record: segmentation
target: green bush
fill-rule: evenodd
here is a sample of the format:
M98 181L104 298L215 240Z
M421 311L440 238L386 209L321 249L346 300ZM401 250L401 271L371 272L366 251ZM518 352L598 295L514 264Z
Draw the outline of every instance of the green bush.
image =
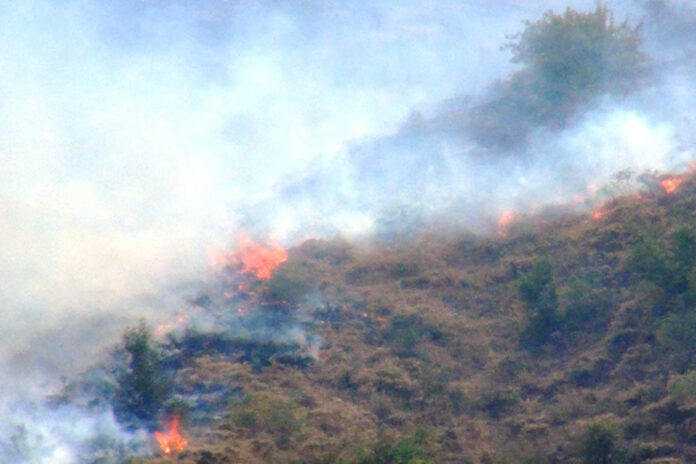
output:
M303 262L292 259L280 265L274 272L268 284L268 295L271 300L278 302L284 302L293 305L300 304L312 289L312 277L307 264Z
M528 314L528 324L522 334L522 341L533 347L537 347L549 341L551 334L561 328L561 320L558 313L558 300L552 267L548 259L540 259L535 262L531 271L519 278L519 293Z
M482 406L486 413L493 419L498 419L511 412L519 403L521 399L518 391L512 388L506 388L502 389L486 392L481 399Z
M648 231L643 233L634 246L633 252L627 263L628 269L639 274L642 278L659 288L664 294L664 301L659 302L669 310L677 309L696 302L696 246L696 236L690 230L683 228L678 230L666 238L661 237L654 231Z
M170 397L172 390L172 382L163 369L160 353L154 347L149 328L143 322L138 327L127 330L123 337L123 345L120 351L124 363L116 368L116 377L117 385L114 401L114 410L118 421L130 427L144 426L156 427L158 416Z
M569 8L561 15L549 11L538 21L527 21L523 32L514 36L504 48L511 50L513 62L522 64L523 68L495 87L484 102L473 108L469 127L475 139L484 145L500 148L510 148L520 144L535 127L564 128L581 106L594 98L604 94L623 95L636 89L647 70L645 55L641 51L640 27L632 27L625 21L617 25L607 6L599 4L592 12L579 12Z
M667 317L660 325L657 332L657 339L660 347L676 368L682 370L686 368L696 360L696 345L693 340L696 340L696 310L692 310L684 312L673 314Z
M608 373L610 369L611 362L605 358L598 358L592 362L574 367L570 372L570 379L576 387L584 388L594 386L608 380Z
M536 260L530 271L520 277L518 281L519 296L527 312L527 325L521 333L521 341L529 348L535 349L551 341L553 334L568 336L590 327L597 329L599 325L606 325L610 315L611 298L607 290L598 282L596 277L591 275L571 278L567 285L562 288L562 305L560 304L552 266L547 257Z
M593 12L578 12L568 7L562 15L548 11L539 21L525 23L525 30L506 46L513 52L513 61L527 65L544 84L544 95L550 101L558 104L577 103L603 92L615 92L624 93L633 90L640 79L643 71L645 58L640 49L641 41L638 27L630 27L626 21L620 24L615 23L612 14L606 5L598 4Z
M286 401L275 405L271 411L267 421L266 426L273 438L277 446L281 448L288 448L292 439L300 432L304 421L304 415L299 409L296 403L292 401Z
M696 370L690 370L682 375L676 375L671 378L668 386L668 390L672 398L680 403L693 403L696 399Z
M255 433L262 431L268 433L279 448L286 449L290 447L291 441L301 430L304 423L305 414L294 401L275 399L262 395L246 395L232 403L231 423L237 427L247 429Z
M443 343L447 336L437 327L425 321L422 317L417 314L402 315L398 314L391 319L389 325L382 329L380 333L382 343L386 344L397 356L405 358L417 356L416 350L417 344L422 340L429 340L438 343Z
M617 432L614 426L602 422L598 422L589 426L582 438L581 443L581 453L584 464L609 464L617 462L620 453L616 445L616 438Z
M368 451L364 450L360 451L358 458L351 464L433 464L436 462L431 458L432 452L427 442L428 436L426 432L422 430L411 436L403 439L395 443L385 442L380 443L372 449Z
M609 315L610 298L607 292L603 289L592 279L572 278L569 283L567 291L565 295L565 309L563 317L563 322L567 330L576 330L589 323L604 323Z

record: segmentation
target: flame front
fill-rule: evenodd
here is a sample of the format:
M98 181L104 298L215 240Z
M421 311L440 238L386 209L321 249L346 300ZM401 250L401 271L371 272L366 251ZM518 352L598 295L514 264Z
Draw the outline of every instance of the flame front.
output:
M497 232L499 236L503 237L507 237L507 230L510 225L518 218L515 212L510 210L507 210L503 212L498 221L498 228Z
M246 273L252 273L258 278L264 280L270 279L272 273L277 267L288 259L288 254L286 250L278 246L271 245L265 246L254 242L246 237L242 237L239 241L238 249L230 255L226 257L225 262L226 266L235 265L241 265L241 272Z
M160 324L155 328L155 333L160 336L167 334L178 328L183 326L189 322L191 316L180 314L172 321Z
M167 432L162 432L158 431L154 434L162 453L166 456L170 456L174 453L180 452L184 450L188 444L186 439L182 437L179 431L179 421L178 417L173 417L169 423Z
M596 209L591 213L591 218L594 220L598 220L607 215L608 211L605 208L601 207Z
M662 186L666 193L670 194L675 192L680 185L684 180L683 178L674 176L676 177L668 177L660 181L661 186Z

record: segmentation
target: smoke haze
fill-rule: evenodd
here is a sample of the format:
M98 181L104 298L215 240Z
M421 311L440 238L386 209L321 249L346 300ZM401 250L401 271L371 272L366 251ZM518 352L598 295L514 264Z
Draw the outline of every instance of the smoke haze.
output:
M693 157L694 66L696 11L687 1L621 1L609 5L619 20L627 16L633 25L643 21L644 48L659 71L647 85L622 101L606 98L589 108L562 132L534 131L528 145L504 156L475 143L461 127L462 117L496 80L503 79L516 69L500 46L528 20L538 19L546 10L593 9L595 1L496 2L428 0L378 1L352 5L321 1L162 1L30 0L0 4L0 293L5 317L0 331L0 390L7 406L22 385L23 398L38 398L57 384L60 376L83 369L99 355L98 347L114 343L123 327L143 316L157 323L185 307L185 299L205 276L210 253L227 247L241 228L288 244L313 235L371 233L406 210L405 215L447 216L468 229L482 230L507 209L524 210L590 193L619 170L679 169ZM40 457L26 458L28 462L75 462L74 453L58 460L55 443ZM71 448L83 435L59 430L55 442ZM30 415L15 414L15 422L41 429ZM0 429L2 443L14 432Z

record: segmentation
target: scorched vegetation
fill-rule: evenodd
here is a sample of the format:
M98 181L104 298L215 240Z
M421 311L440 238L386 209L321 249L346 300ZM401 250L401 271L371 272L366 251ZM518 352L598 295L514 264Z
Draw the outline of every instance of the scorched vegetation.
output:
M312 240L288 251L288 258L264 280L252 275L218 306L214 291L194 301L208 312L235 313L235 326L219 323L215 330L189 329L158 338L150 337L142 326L127 332L121 349L130 355L117 357L115 407L123 424L158 422L161 429L174 414L186 447L174 448L179 439L169 442L170 452L155 450L156 458L131 458L133 463L311 463L362 464L487 463L687 463L696 460L696 325L694 289L696 262L696 179L684 175L678 189L666 190L658 181L639 195L617 198L601 206L605 214L575 213L516 217L507 227L507 235L494 238L424 230L409 241L361 243Z

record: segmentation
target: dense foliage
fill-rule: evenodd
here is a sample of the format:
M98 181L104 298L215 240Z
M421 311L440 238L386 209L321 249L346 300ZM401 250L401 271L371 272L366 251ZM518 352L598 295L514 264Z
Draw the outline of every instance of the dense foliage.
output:
M528 325L522 335L523 341L534 346L540 345L549 340L552 334L560 328L560 319L558 313L558 300L551 263L546 259L541 259L535 263L532 270L521 278L519 284L520 296L529 314L529 320Z
M124 356L124 363L118 366L116 375L117 385L114 401L114 410L119 421L131 427L144 426L152 428L158 425L158 417L171 393L171 383L162 366L159 353L155 349L151 334L146 325L141 324L137 327L130 329L124 334L122 352Z
M481 145L502 149L509 149L523 144L528 135L537 128L558 129L564 128L583 106L604 94L624 95L638 88L647 71L646 58L642 52L639 27L630 26L628 22L616 23L609 8L599 4L593 12L579 12L569 8L562 14L548 12L539 20L526 22L524 31L516 36L506 47L512 51L514 62L522 65L521 69L493 87L485 100L474 108L469 123L470 132Z
M610 464L613 462L619 462L617 450L615 445L616 437L616 429L610 425L599 422L591 425L582 437L581 450L584 464Z

